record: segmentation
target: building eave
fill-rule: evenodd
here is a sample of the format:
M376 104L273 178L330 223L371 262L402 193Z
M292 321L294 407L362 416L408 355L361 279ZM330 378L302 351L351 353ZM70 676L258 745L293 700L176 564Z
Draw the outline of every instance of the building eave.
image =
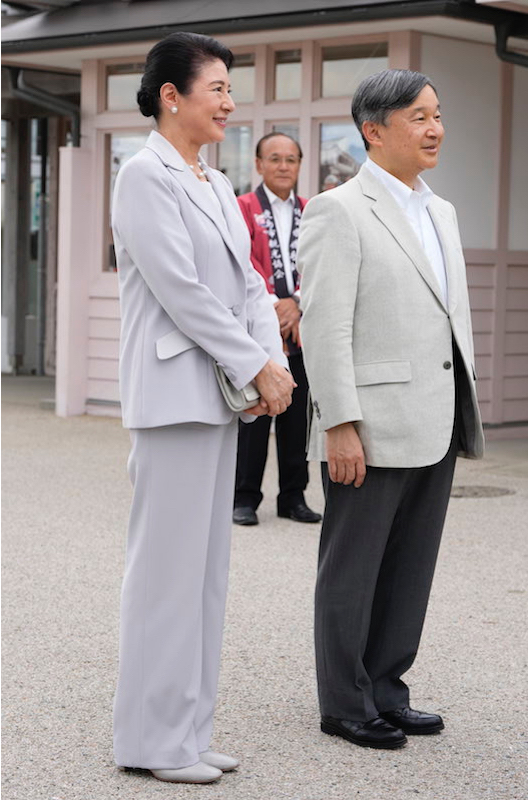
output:
M518 12L475 3L471 0L355 0L344 2L337 0L325 3L308 0L268 0L264 14L261 2L246 2L242 4L228 0L202 4L185 0L157 0L149 3L135 3L107 2L102 15L100 6L79 3L68 7L35 15L7 27L4 32L3 55L19 53L155 40L177 30L191 30L202 33L224 34L338 23L413 17L443 16L497 27L506 25L516 38L528 38L528 16Z

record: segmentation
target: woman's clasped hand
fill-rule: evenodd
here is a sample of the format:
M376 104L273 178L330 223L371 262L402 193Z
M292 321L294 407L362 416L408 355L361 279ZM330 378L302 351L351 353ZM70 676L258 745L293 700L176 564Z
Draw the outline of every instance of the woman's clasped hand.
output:
M256 376L254 381L261 396L259 404L246 412L258 416L266 414L273 416L283 413L291 403L293 391L296 385L290 372L282 366L273 361L269 360Z

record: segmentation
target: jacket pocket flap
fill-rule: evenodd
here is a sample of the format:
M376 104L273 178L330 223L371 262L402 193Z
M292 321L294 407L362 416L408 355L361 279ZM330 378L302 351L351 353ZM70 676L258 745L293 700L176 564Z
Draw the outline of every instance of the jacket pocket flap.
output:
M158 358L162 360L171 358L199 345L178 329L174 329L167 334L163 336L156 341L156 353Z
M354 365L356 387L375 384L408 382L411 381L411 363L408 361L387 361L383 362L376 362L361 364Z

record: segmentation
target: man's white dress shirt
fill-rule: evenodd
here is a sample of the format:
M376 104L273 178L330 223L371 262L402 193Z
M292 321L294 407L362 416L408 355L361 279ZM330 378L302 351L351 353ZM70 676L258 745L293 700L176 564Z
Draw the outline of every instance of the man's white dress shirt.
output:
M373 161L367 157L366 166L372 173L389 191L403 211L421 243L437 279L446 308L448 304L448 289L445 262L441 244L428 209L428 205L434 194L420 176L417 177L414 188L412 189Z

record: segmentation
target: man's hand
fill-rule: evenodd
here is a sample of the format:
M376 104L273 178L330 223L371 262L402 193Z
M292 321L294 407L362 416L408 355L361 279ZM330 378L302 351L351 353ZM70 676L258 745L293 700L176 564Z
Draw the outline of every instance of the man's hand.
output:
M279 322L281 335L284 340L289 338L295 325L299 321L301 314L298 303L293 298L289 297L280 299L274 306Z
M300 325L299 321L294 324L292 328L291 335L292 340L298 347L302 347L301 341L300 330Z
M254 380L261 397L260 403L248 412L253 413L258 416L265 412L271 416L282 414L291 403L293 390L297 385L294 381L289 371L277 363L270 359L256 376Z
M361 441L352 422L348 422L326 430L326 438L328 469L330 478L333 482L349 485L353 483L354 487L358 488L363 484L366 474L366 469L364 453Z

